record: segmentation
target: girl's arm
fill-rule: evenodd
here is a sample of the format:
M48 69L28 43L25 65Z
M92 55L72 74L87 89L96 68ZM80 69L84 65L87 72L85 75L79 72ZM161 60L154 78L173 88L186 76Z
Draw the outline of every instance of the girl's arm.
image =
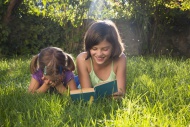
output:
M40 85L38 81L32 77L30 83L28 90L29 92L34 93L35 92L40 93L44 93L51 87L47 84L49 83L44 82L42 86L40 88Z
M62 94L67 91L67 88L63 85L62 81L61 83L56 85L55 87L57 91L61 94ZM77 89L76 84L74 80L75 79L71 79L67 84L67 85L69 88L69 90L73 90Z
M118 92L114 93L115 96L123 96L126 92L126 58L125 54L122 54L121 56L116 63L117 63L116 76L118 87Z
M86 55L86 53L84 52L82 53L81 53L77 56L76 61L77 71L79 78L81 87L84 88L91 88L91 83L88 70L87 66L90 62L89 63L86 59L85 61Z
M69 89L69 90L73 90L77 89L77 87L74 79L71 79L67 84L67 85Z
M67 88L63 85L62 81L61 83L56 85L55 87L57 91L61 94L62 94L67 91Z

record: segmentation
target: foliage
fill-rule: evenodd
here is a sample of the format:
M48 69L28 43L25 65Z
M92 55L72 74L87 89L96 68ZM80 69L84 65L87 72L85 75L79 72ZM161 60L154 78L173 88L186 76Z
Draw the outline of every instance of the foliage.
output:
M6 43L8 39L8 35L10 34L10 30L9 27L7 27L3 22L2 24L3 18L3 16L7 6L5 3L4 5L2 0L0 2L0 32L1 30L0 35L0 56L4 55L1 53L5 51L3 50L6 50L6 48L4 48L5 44Z
M29 64L31 55L27 58L22 58L16 57L9 59L0 59L0 75L1 73L0 82L0 126L66 126L81 127L98 126L102 127L119 126L123 127L126 126L144 126L148 127L157 126L175 126L186 127L190 125L190 116L189 112L190 108L190 96L189 92L190 88L189 80L190 70L190 59L173 59L165 57L156 58L152 57L134 57L128 58L127 65L127 94L122 100L115 100L106 98L93 103L89 102L72 102L67 95L47 94L30 94L26 92L30 81Z
M1 44L0 51L0 56L3 56L4 53L9 50L7 46L6 45L7 40L8 42L8 37L10 33L10 28L5 25L0 23L0 32L1 30L0 35L0 46Z
M73 26L75 26L76 27L81 25L84 18L85 14L88 9L90 5L91 0L74 0L76 1L71 0L65 1L57 0L51 1L53 0L46 0L38 1L40 0L31 1L25 0L24 3L26 5L30 5L28 11L24 13L26 13L39 16L41 15L44 17L48 17L52 19L52 21L57 22L64 26L67 25L68 22L71 22Z
M45 1L45 0L40 3L37 1L29 1L25 0L20 6L19 9L12 12L12 17L14 14L14 18L5 26L3 22L3 16L0 24L0 29L3 29L0 33L1 38L0 41L1 48L0 49L0 54L6 55L6 56L15 54L19 55L28 54L34 54L38 53L40 49L49 46L57 46L63 49L68 52L77 53L82 49L81 47L83 30L85 30L85 26L81 26L81 21L83 21L82 17L86 7L89 7L83 4L89 4L89 1L75 1L66 1L68 2L60 1ZM1 4L5 10L2 11L4 14L7 8L6 6L7 1Z
M173 31L180 30L180 29L185 27L190 24L189 19L190 18L189 11L190 6L189 2L190 2L189 0L178 1L174 0L166 0L168 1L162 0L118 0L117 4L115 4L114 8L121 15L117 15L121 18L129 19L132 25L133 25L137 26L136 31L136 32L141 39L142 43L142 48L143 46L142 53L146 54L153 53L157 50L159 44L162 43L160 39L163 36ZM170 51L174 49L169 49ZM175 27L178 26L178 28Z
M169 33L177 32L183 27L190 24L189 19L190 18L189 11L190 5L188 0L166 0L161 0L89 0L23 0L22 4L17 5L17 3L11 12L10 21L7 25L3 20L3 16L5 16L7 11L8 11L10 2L15 0L2 0L0 3L0 56L5 55L35 54L42 48L50 45L62 47L67 52L77 53L81 51L83 46L82 39L91 19L95 20L100 19L126 19L132 25L136 27L135 34L140 37L142 44L142 53L146 54L150 53L154 53L157 49L159 44L162 43L161 37ZM172 48L169 50L173 50Z
M114 9L115 3L110 0L93 0L91 3L90 7L89 8L89 12L88 10L87 17L85 18L90 19L100 20L107 19L116 19L117 17L117 11Z
M10 37L10 40L7 45L9 48L13 49L11 53L10 52L8 53L7 51L7 54L16 54L20 55L24 53L27 54L33 54L38 52L38 50L44 47L51 45L58 45L58 42L62 40L59 40L64 38L60 38L61 34L60 35L60 31L64 31L59 26L50 20L48 19L41 19L41 20L34 16L27 16L27 17L23 15L23 18L21 19L14 20L14 21L11 25L10 23L10 28L14 28L14 29L9 37ZM54 31L54 33L51 33L51 31ZM29 24L28 25L29 22L33 22Z

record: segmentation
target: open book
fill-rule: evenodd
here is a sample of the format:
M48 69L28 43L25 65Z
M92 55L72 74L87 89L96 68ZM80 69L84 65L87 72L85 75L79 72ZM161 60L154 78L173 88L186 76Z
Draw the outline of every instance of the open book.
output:
M70 91L70 95L72 100L82 100L87 101L91 99L95 100L102 97L106 97L109 96L118 91L117 84L117 80L113 80L113 81L104 82L100 84L98 84L95 86L93 87L95 88L84 88Z

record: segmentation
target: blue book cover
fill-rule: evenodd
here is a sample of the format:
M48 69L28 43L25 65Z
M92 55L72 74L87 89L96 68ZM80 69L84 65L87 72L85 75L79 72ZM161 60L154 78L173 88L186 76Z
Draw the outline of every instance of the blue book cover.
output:
M76 100L85 100L83 101L96 100L98 98L106 97L109 96L118 91L117 84L117 80L112 80L114 81L102 82L101 84L97 84L94 88L84 88L70 91L70 93L71 99L75 101Z
M109 96L118 91L117 84L117 80L112 80L114 81L102 82L102 84L97 84L94 88L94 89L96 93L96 98Z

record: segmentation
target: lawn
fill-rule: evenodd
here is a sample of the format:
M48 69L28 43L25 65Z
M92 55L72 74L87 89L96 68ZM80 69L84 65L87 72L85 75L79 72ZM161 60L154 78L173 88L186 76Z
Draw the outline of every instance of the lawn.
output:
M73 102L67 94L63 95L51 94L28 94L27 90L30 80L29 66L30 58L18 58L18 57L7 59L0 59L0 126L5 127L15 126L16 127L80 127L91 127L95 126L100 127L171 127L190 127L190 59L177 59L165 57L144 57L140 56L138 57L129 57L127 60L127 92L125 97L120 100L110 99L110 98L99 100L95 102Z

